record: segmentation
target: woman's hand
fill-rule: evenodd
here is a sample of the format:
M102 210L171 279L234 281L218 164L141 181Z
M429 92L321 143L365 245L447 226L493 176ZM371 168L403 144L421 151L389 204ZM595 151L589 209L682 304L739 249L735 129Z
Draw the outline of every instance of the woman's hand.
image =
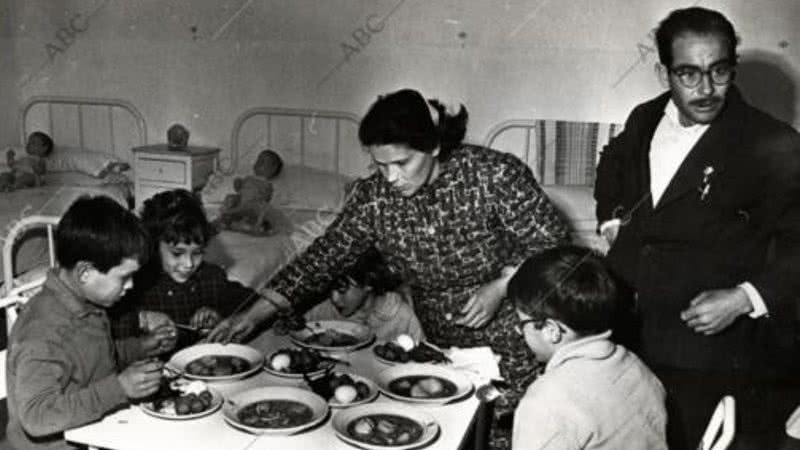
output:
M509 277L504 276L502 278L490 282L479 288L470 298L460 311L460 316L455 320L455 324L471 328L479 328L485 326L493 318L500 306L504 297L506 296L506 288Z
M230 317L221 321L206 337L206 341L211 342L217 342L225 344L232 342L241 342L255 330L257 323L246 314Z
M189 325L197 329L201 335L208 332L218 324L223 318L214 309L207 307L201 307L194 313L190 320Z

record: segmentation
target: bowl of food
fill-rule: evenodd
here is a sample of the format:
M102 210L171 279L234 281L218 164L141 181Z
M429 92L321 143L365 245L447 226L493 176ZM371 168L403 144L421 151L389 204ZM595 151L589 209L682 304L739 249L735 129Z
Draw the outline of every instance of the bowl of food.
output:
M439 425L431 415L415 408L389 403L381 403L358 406L341 411L334 416L332 425L338 438L351 445L372 450L390 449L395 450L406 450L421 447L430 444L439 434Z
M223 398L216 390L210 388L202 381L196 380L190 381L181 379L170 381L165 379L159 391L147 400L139 404L142 411L149 415L159 418L173 420L186 420L199 418L212 414L222 406Z
M256 372L262 367L264 360L263 353L251 347L238 344L203 343L188 347L174 354L166 364L169 370L186 378L207 381L225 381L242 379Z
M322 375L314 378L307 376L305 378L307 383L312 390L323 398L327 399L330 406L334 408L340 408L356 406L370 402L378 396L379 392L376 384L370 379L360 375L352 373L327 371Z
M367 326L356 322L336 320L308 321L304 327L289 334L291 340L299 346L323 351L331 351L348 352L370 344L375 336L373 331Z
M378 360L386 364L392 364L413 362L422 363L448 363L451 361L442 350L435 346L425 341L416 341L410 335L402 334L397 336L394 340L380 343L373 347L373 352Z
M336 360L323 355L317 350L306 348L283 348L269 355L263 369L267 372L280 377L289 378L301 378L305 375L314 377L319 376L330 370L335 365Z
M379 390L388 396L398 400L415 403L445 404L465 397L473 391L473 383L463 374L455 369L438 365L413 363L394 366L382 371L378 376L377 383Z
M232 427L255 434L265 434L288 435L295 434L310 428L323 421L328 415L329 407L326 401L316 394L310 391L296 387L278 386L270 386L251 389L229 396L224 403L223 410L223 418Z

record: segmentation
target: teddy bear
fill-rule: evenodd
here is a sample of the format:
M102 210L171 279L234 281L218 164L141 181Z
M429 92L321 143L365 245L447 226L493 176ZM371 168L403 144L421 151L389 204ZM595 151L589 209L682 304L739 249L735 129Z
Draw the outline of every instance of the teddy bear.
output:
M46 171L46 165L45 158L51 154L54 146L51 138L46 134L42 132L33 132L28 138L26 145L26 151L27 155L21 158L17 158L16 153L13 149L9 149L6 153L6 161L9 171L0 173L0 191L5 192L10 192L18 189L42 186L44 183L44 175Z
M272 226L267 217L270 202L273 192L271 180L281 172L283 165L282 160L278 154L271 150L263 150L258 156L253 168L254 175L234 179L234 187L235 193L229 194L225 197L216 225L221 229L235 231L257 235L264 235L270 233Z

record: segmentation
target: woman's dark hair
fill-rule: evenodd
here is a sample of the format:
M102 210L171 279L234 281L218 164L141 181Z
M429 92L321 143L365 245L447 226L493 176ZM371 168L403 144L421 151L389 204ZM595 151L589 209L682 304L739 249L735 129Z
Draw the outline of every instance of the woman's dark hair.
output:
M684 9L679 9L672 12L660 23L655 35L660 60L662 64L669 68L673 62L672 45L674 40L684 33L691 33L703 35L718 35L725 39L730 57L735 63L736 57L736 48L738 41L733 25L724 15L716 11L699 7L691 7Z
M617 291L615 283L601 258L588 249L575 246L564 246L547 250L531 257L522 264L511 279L508 288L508 297L513 300L518 309L534 318L552 318L562 322L581 335L596 333L611 329L617 308Z
M459 146L464 139L468 118L468 114L463 104L456 115L449 115L445 107L437 100L427 100L417 91L410 89L404 89L378 97L360 123L359 138L363 146L398 144L429 154L436 148L440 148L438 160L445 160L453 150ZM434 123L429 106L437 111L438 123Z
M183 189L177 189L159 193L144 202L141 217L143 223L150 236L153 249L157 249L160 240L171 244L197 244L204 247L213 235L215 230L208 221L200 201L193 193ZM156 258L159 253L155 252Z
M102 196L91 197L83 196L74 202L60 220L55 233L55 243L57 259L60 266L70 270L80 261L90 262L100 273L107 273L110 269L120 265L125 258L137 259L141 266L148 260L148 242L145 230L137 217L131 212L110 198Z

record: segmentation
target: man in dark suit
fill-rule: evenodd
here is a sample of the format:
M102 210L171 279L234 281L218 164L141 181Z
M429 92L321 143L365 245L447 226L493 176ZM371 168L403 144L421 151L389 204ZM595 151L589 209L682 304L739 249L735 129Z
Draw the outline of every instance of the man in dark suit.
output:
M792 389L799 373L790 378L795 319L795 304L800 292L800 138L794 129L747 104L734 84L737 38L731 23L721 13L697 7L674 11L660 25L656 34L660 60L657 71L668 92L633 109L623 132L604 151L599 162L595 194L600 230L612 244L607 259L617 275L633 290L640 324L639 353L666 385L668 396L670 448L694 448L722 395L734 394L739 411L736 444L740 448L771 448L792 408L800 402Z

